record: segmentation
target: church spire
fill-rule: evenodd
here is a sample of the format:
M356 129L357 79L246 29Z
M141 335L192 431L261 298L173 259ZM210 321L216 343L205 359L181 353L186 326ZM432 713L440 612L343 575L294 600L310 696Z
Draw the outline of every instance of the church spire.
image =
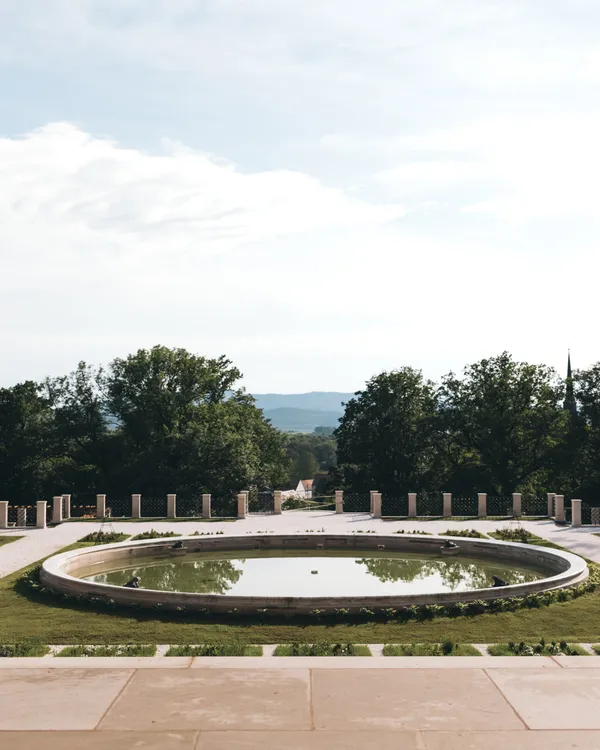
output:
M564 410L568 411L575 415L577 411L576 403L574 395L570 354L570 349L568 352L567 374L566 381L566 388L565 397L563 405Z

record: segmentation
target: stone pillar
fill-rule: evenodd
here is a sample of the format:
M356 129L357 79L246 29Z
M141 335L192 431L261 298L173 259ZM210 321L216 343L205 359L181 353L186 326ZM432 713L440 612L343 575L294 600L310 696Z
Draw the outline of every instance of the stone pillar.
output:
M443 517L452 517L452 493L443 493Z
M371 490L370 493L370 511L371 515L374 515L374 509L375 495L377 494L377 490Z
M565 522L564 496L565 495L558 495L558 493L555 497L555 520L558 522Z
M176 518L176 494L167 494L167 518Z
M408 493L408 517L417 517L417 493Z
M335 499L336 511L335 509L336 514L343 514L343 491L337 490L335 493Z
M282 492L275 490L274 493L274 513L279 515L282 514Z
M513 516L518 517L522 515L522 497L521 493L512 493L513 503Z
M211 518L211 494L202 494L202 518Z
M61 523L63 519L62 511L63 509L63 500L62 496L53 496L52 519L52 523Z
M382 494L376 491L373 496L373 516L376 518L382 518Z
M582 523L582 511L581 513L582 499L572 499L571 502L572 517L571 524L572 527L581 527Z
M17 507L17 527L25 528L27 524L27 507Z
M42 529L46 528L47 501L36 501L36 527Z
M106 494L96 494L96 519L104 519L106 516Z
M241 493L237 495L238 507L238 513L237 515L238 519L242 519L246 518L247 514L247 497L246 493Z
M547 493L547 503L548 517L551 518L554 516L554 503L556 495L555 493Z
M478 493L477 498L478 496L478 517L487 517L487 493Z
M63 494L63 515L64 519L71 519L71 494Z
M0 529L4 529L8 528L8 501L0 501Z
M132 494L131 498L132 510L132 518L137 519L141 518L141 494Z

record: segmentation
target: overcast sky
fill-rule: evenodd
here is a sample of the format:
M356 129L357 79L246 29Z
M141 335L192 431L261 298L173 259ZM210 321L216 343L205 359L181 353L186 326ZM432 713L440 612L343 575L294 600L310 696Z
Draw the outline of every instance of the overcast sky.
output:
M81 358L96 364L159 343L211 356L226 354L243 370L245 387L254 391L356 390L376 372L409 364L433 377L508 348L519 359L550 364L564 372L568 345L576 368L599 361L600 6L596 0L45 0L0 0L0 385L70 371Z

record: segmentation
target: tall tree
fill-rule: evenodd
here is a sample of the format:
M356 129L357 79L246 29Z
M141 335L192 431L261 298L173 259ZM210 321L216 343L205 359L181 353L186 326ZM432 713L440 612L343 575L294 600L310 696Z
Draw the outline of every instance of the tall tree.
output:
M348 489L363 492L374 489L387 494L398 496L431 488L435 481L435 435L436 399L434 383L423 379L421 372L408 367L396 371L385 372L371 379L364 390L359 392L348 403L337 431L339 473Z
M106 378L107 408L115 417L124 440L125 474L123 481L135 491L156 495L175 490L193 492L233 493L251 484L272 484L282 481L286 467L283 436L271 427L254 404L254 399L242 389L234 389L241 373L225 358L207 359L182 350L157 346L150 350L141 350L125 359L116 359L111 363Z
M0 388L0 499L5 500L12 504L28 504L44 498L49 488L56 458L56 447L53 429L53 415L48 401L44 396L39 385L31 381L27 381L8 388Z
M536 476L552 467L555 453L564 439L568 415L562 408L564 388L554 371L545 366L516 362L506 352L499 356L482 360L465 368L463 379L451 373L444 378L440 392L440 413L451 442L458 450L471 452L474 462L478 467L481 490L502 495L516 491L535 480Z

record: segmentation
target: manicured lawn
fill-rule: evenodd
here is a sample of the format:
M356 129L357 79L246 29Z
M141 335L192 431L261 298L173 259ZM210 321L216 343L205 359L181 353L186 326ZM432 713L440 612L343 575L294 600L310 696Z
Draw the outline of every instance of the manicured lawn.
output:
M449 644L447 650L444 649L442 644L420 643L415 644L389 644L384 646L383 651L383 656L482 656L481 652L476 648L470 644Z
M17 536L0 536L0 547L4 545L6 545L23 538L23 536Z
M155 611L93 611L84 604L67 602L59 597L34 591L19 581L24 571L19 571L0 580L0 644L20 642L28 638L35 638L45 644L68 644L97 643L101 644L152 643L191 644L206 643L279 644L327 642L332 643L442 643L449 640L458 643L500 643L508 640L537 642L541 632L550 640L600 643L600 592L594 592L566 602L555 603L547 607L452 618L441 617L426 621L355 622L351 623L321 622L316 618L307 618L303 621L280 618L237 622L223 616L206 616ZM77 543L66 549L90 546L82 543Z

